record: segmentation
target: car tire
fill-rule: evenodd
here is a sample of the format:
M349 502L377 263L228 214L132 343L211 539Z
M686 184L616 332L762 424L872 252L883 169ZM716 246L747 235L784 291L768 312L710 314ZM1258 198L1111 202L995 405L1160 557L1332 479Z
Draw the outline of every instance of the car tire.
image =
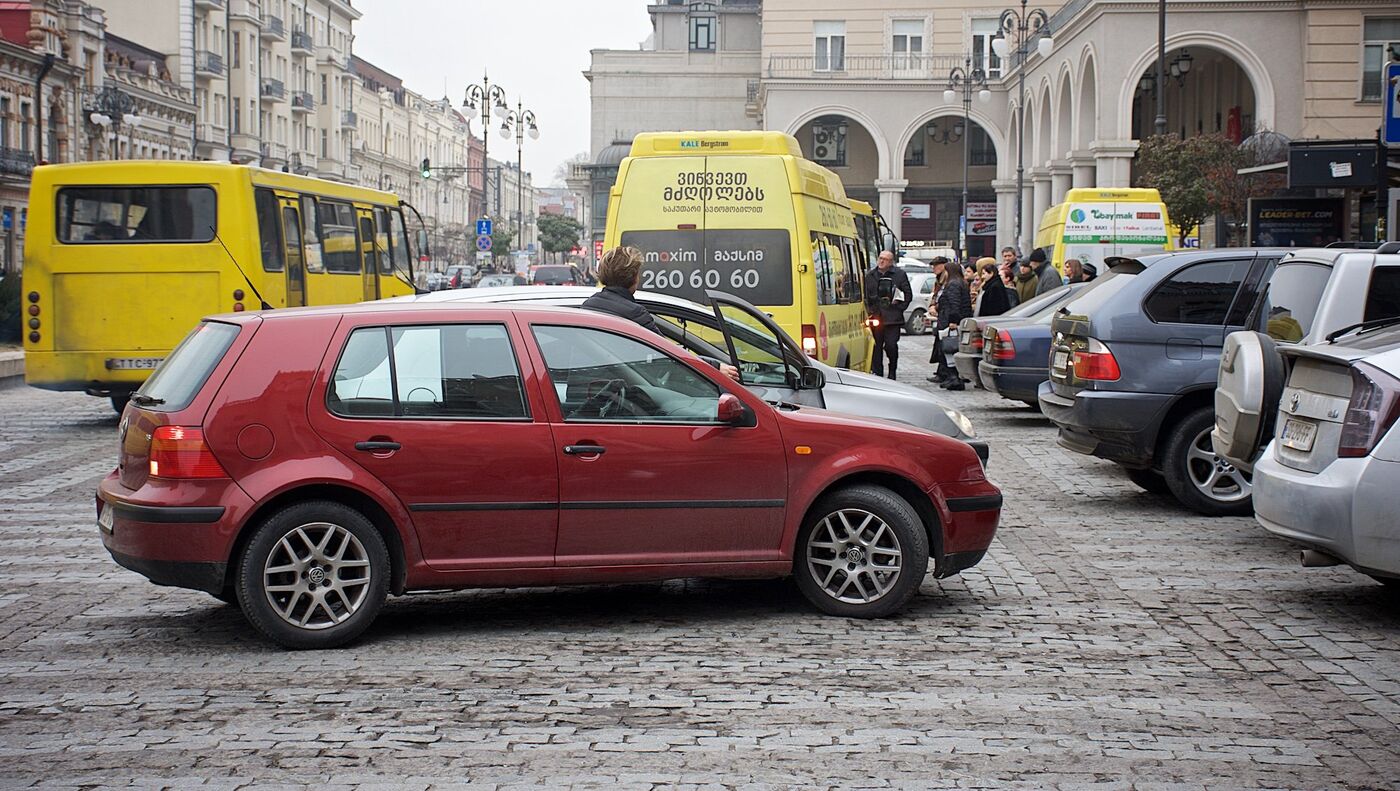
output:
M264 520L256 529L238 563L235 586L239 605L254 628L277 644L291 649L326 649L346 644L360 635L374 620L387 598L390 580L389 554L382 535L364 515L346 505L330 501L309 501L287 506Z
M1171 428L1160 459L1163 478L1172 495L1183 505L1203 515L1212 516L1247 515L1252 513L1251 485L1248 475L1215 454L1210 435L1214 425L1214 408L1204 407L1188 414Z
M217 593L208 594L222 603L237 606L238 603L236 591L232 588L227 588Z
M917 591L926 574L929 558L928 535L913 506L896 493L880 486L862 485L843 488L820 498L799 533L794 553L794 572L799 590L818 609L830 615L865 619L885 617L900 610Z
M1125 469L1126 475L1133 484L1149 493L1170 496L1172 493L1162 474L1152 469Z
M113 395L109 397L110 404L117 415L123 414L125 409L129 402L131 397L130 392L118 395Z
M927 334L929 330L926 310L922 309L915 309L912 313L908 321L905 325L906 334L911 335L920 335Z

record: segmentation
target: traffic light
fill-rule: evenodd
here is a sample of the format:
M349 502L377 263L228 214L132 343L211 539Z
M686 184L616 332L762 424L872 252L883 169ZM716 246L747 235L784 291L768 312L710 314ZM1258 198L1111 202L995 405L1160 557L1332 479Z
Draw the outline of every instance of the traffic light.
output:
M431 177L431 166L429 158L424 158L421 163L420 168L422 178L427 179Z

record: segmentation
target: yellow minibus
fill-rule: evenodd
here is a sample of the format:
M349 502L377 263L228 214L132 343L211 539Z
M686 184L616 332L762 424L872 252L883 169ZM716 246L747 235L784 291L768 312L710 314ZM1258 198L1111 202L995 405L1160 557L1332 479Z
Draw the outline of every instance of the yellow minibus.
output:
M796 138L783 133L758 131L640 133L620 166L610 199L604 246L629 245L644 251L643 287L704 303L707 290L727 291L763 308L813 357L831 365L865 371L869 370L872 342L865 320L863 278L868 253L840 179L834 173L804 158Z
M347 303L413 293L412 252L400 200L390 193L226 162L126 161L45 165L33 169L23 276L26 381L35 388L77 390L111 399L118 410L180 339L206 314L251 309Z
M1100 273L1107 272L1102 259L1111 256L1132 257L1176 249L1166 207L1156 189L1132 188L1114 189L1077 188L1068 190L1064 201L1049 208L1042 217L1034 245L1045 249L1049 260L1063 275L1065 259L1074 258L1097 267Z

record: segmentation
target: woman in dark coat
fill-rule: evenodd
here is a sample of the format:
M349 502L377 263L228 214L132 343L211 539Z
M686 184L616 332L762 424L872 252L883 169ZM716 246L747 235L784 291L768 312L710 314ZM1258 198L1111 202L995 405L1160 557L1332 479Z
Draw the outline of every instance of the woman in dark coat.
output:
M981 295L977 303L975 315L979 317L1002 315L1012 307L1011 293L1001 280L995 259L988 257L979 260L978 265L979 278L981 282Z
M951 265L944 258L941 264L935 259L935 270L942 269L944 282L935 304L935 326L938 331L951 327L952 338L956 340L958 323L972 315L971 296L960 266ZM935 332L936 339L929 363L937 363L937 375L931 380L950 390L964 390L963 381L949 361L943 342L942 332Z

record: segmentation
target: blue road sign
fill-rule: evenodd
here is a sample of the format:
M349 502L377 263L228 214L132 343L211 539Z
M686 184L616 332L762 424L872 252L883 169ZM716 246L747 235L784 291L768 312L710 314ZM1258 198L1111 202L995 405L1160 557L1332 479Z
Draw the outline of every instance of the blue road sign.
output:
M476 223L476 231L478 236L491 236L493 231L492 224L492 220L484 218L478 220Z
M492 241L491 236L483 234L478 236L476 242L476 246L478 250L483 252L490 251L492 247ZM489 221L483 221L489 223Z
M1385 92L1383 127L1383 139L1385 144L1391 146L1400 146L1400 62L1391 62L1386 65L1382 87Z

